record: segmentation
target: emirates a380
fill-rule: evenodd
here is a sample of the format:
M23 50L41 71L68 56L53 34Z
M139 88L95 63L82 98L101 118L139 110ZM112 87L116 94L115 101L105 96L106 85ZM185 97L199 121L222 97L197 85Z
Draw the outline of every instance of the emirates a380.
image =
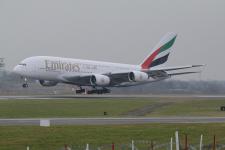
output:
M162 80L167 79L173 76L186 74L197 73L197 71L183 71L186 69L203 66L201 65L191 65L172 67L159 67L159 65L164 64L167 60L173 45L176 39L177 34L173 33L167 33L159 42L153 49L151 53L138 65L133 65L107 62L86 60L78 59L66 58L47 56L36 56L27 58L22 61L14 67L13 71L22 77L24 81L23 86L24 88L28 87L28 79L34 79L39 81L42 86L55 86L59 83L71 84L80 87L76 91L76 93L99 94L110 93L110 87L124 87L140 85Z

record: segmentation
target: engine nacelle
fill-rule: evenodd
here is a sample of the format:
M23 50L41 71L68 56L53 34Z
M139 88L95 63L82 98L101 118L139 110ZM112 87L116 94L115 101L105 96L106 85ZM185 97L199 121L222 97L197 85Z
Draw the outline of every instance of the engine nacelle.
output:
M133 71L129 73L128 76L129 81L135 82L139 82L148 80L148 74L144 72L138 71Z
M47 87L52 86L58 85L56 84L59 82L53 81L43 80L39 80L40 84L43 86L49 86Z
M91 86L92 85L105 86L110 84L110 78L107 76L99 74L94 74L96 75L92 75L90 79Z

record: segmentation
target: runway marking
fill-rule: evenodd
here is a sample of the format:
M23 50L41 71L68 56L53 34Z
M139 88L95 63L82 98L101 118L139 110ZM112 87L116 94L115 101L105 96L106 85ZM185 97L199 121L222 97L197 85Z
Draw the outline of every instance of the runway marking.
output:
M104 125L123 124L137 124L156 123L224 123L225 121L225 117L150 117L143 117L139 118L25 118L11 119L13 118L0 119L0 125L4 126L5 125L38 125L40 124L40 120L44 119L46 120L50 120L50 124L53 125Z
M225 97L225 95L111 95L105 94L107 95L45 95L27 96L0 96L0 100L11 100L32 99L44 99L42 100L66 99L84 98L90 99L93 98L196 98L201 99L201 98L205 99L209 98L224 99Z

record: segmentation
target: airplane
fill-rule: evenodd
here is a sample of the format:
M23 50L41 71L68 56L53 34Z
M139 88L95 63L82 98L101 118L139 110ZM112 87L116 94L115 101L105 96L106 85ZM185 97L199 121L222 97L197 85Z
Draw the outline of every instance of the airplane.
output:
M170 52L178 34L170 32L165 35L153 49L151 53L138 65L134 65L108 62L86 60L78 59L66 58L47 56L35 56L24 59L19 64L14 67L13 72L14 72L22 77L24 81L22 87L27 88L28 86L28 78L34 79L38 81L43 86L55 86L59 83L71 84L80 87L76 91L76 93L97 94L101 94L110 93L110 87L124 87L140 85L162 80L167 79L173 76L187 74L198 73L197 71L181 72L176 72L180 70L198 67L204 66L202 65L191 65L172 67L157 67L160 65L164 64L168 59ZM88 90L83 87L91 87L91 90Z

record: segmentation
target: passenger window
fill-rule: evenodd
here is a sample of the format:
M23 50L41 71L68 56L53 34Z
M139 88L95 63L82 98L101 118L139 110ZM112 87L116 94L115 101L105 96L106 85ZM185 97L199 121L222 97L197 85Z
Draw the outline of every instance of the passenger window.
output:
M27 65L25 63L21 63L18 65L25 66Z

